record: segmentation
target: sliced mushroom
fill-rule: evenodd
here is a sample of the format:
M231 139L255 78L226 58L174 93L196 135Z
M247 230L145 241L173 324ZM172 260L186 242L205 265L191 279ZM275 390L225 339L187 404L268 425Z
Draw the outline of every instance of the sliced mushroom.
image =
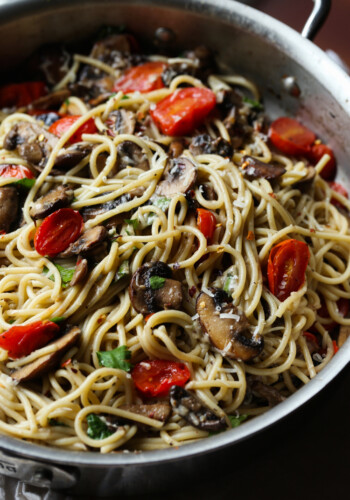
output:
M341 325L340 328L338 338L338 344L339 348L343 346L346 341L350 336L350 326L348 325Z
M241 166L244 177L250 180L261 178L265 179L270 180L276 179L282 176L286 171L282 166L265 163L253 157L245 155L243 156Z
M182 290L181 283L172 279L172 272L170 267L166 264L162 262L146 263L138 269L133 275L129 287L129 294L131 302L135 310L143 314L147 314L155 312L159 310L168 309L180 309L182 302ZM150 280L154 276L165 279L159 288L152 288Z
M36 123L28 122L17 122L8 133L5 137L4 142L4 148L8 150L17 150L19 155L34 165L44 166L48 157L58 142L58 138Z
M149 170L149 163L147 157L142 148L132 141L122 141L117 147L117 169L118 171L128 167L132 167L137 168L144 170Z
M122 108L111 112L108 116L106 122L113 135L118 134L133 134L135 129L136 123L136 117L134 112Z
M182 153L185 147L185 145L182 139L175 139L170 143L169 148L169 154L171 158L178 158Z
M0 231L8 232L12 224L16 219L18 211L19 204L18 197L18 193L15 187L11 186L5 186L0 188Z
M170 394L170 402L174 410L191 425L202 430L209 431L219 431L227 428L227 424L224 418L217 415L201 401L195 396L188 391L181 387L175 385L170 388L169 396Z
M306 191L310 189L316 176L316 171L314 167L312 166L307 166L307 171L306 176L299 180L295 183L295 187L296 187L302 191Z
M59 185L50 191L45 195L36 200L31 208L29 212L30 216L35 220L44 218L51 213L60 208L68 207L73 200L74 196L74 192L71 186L65 185Z
M249 385L250 389L254 396L265 399L267 400L270 406L275 406L282 402L286 399L278 390L273 387L269 385L264 384L258 377L251 377L249 381Z
M37 378L48 372L52 368L59 363L66 351L78 341L81 332L80 328L73 326L68 333L48 344L47 347L54 346L55 350L49 354L45 355L26 365L25 365L12 373L11 377L18 382L21 382Z
M46 110L55 109L59 108L64 101L72 94L68 89L63 89L55 92L51 92L48 94L37 99L31 103L28 107L29 110L41 110L45 111Z
M95 248L106 239L107 235L107 229L103 226L96 226L89 229L82 234L75 242L71 243L67 249L59 254L60 258L65 258L70 257L74 255L84 254L88 253Z
M120 409L128 411L151 418L162 422L166 422L170 417L172 409L168 402L157 402L159 403L145 404L125 404L119 407Z
M59 138L49 132L43 127L36 123L28 122L20 122L14 125L5 137L4 142L4 148L8 150L17 150L18 154L32 164L39 171L43 169L52 151L57 144ZM91 150L91 146L87 144L74 144L66 149L62 149L56 159L54 165L57 169L61 168L68 169L73 167L79 163Z
M90 144L84 143L75 144L67 148L63 148L60 153L56 158L54 164L54 169L62 169L66 171L72 168L80 163L87 155L91 153L92 147Z
M184 194L193 187L197 178L197 169L192 161L184 157L178 157L168 162L168 164L163 173L163 179L159 184L157 188L157 194L159 195L168 197L177 194L182 193Z
M62 80L68 71L71 65L71 55L66 51L64 47L58 44L49 44L41 47L30 57L26 64L26 69L31 76L39 80L45 78L46 82L52 87Z
M203 134L194 137L190 145L190 151L194 156L198 155L207 154L214 154L219 155L225 157L231 157L233 152L231 144L227 141L220 137L214 139L213 140L209 134Z
M127 194L113 200L100 204L83 207L80 212L85 222L96 217L97 216L108 212L123 204L128 202L132 199L130 193ZM127 211L116 215L110 218L106 222L106 227L114 227L118 225L123 223L124 219L129 217L130 213L131 212Z
M88 272L88 262L87 260L83 258L79 258L77 262L76 267L74 273L70 282L70 286L74 286L77 284L82 282L85 278Z
M254 336L250 333L248 321L243 312L233 305L229 296L223 290L211 288L212 296L204 292L199 293L196 303L196 310L199 316L199 320L203 330L208 334L212 344L222 352L224 356L240 360L247 361L259 355L263 348L264 343L262 337L258 335Z

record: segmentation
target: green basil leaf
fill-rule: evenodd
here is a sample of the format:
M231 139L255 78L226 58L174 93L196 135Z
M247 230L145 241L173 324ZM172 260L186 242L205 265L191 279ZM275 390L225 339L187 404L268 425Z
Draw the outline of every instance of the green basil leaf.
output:
M65 423L61 422L58 420L54 418L48 418L48 422L50 426L58 426L67 427L67 425Z
M129 351L125 345L123 345L109 351L97 351L97 355L100 365L103 366L112 368L121 369L128 372L130 371L132 366L129 360L131 357L131 351Z
M155 197L155 198L150 200L153 206L159 207L164 213L168 209L171 201L171 199L164 197ZM154 212L149 212L146 216L145 218L147 225L151 225L157 216Z
M126 100L131 98L127 95L123 95L124 96L120 99L122 100Z
M233 429L237 427L248 418L248 415L244 414L238 416L234 416L230 415L229 418L230 421Z
M104 439L108 437L112 434L114 434L108 428L106 423L101 420L101 418L96 415L91 413L87 417L88 428L87 431L88 436L93 439Z
M28 190L32 188L35 183L35 181L36 179L23 178L18 180L13 183L19 186L23 187Z
M124 219L124 221L127 225L131 225L132 226L134 230L138 228L139 223L138 219Z
M58 324L66 320L66 317L62 317L64 316L60 317L54 317L49 320L50 321L54 323Z
M149 279L149 281L151 289L155 290L159 289L163 287L165 282L165 278L158 276L151 276Z
M123 261L117 271L115 280L117 281L129 275L130 273L129 261L128 260L124 260L126 261Z
M74 274L75 270L75 268L66 268L58 264L54 264L60 273L61 279L61 284L62 288L66 288L69 284ZM49 270L47 267L44 267L43 272L44 274L48 274ZM55 281L53 275L48 276L48 278L53 281Z
M265 108L264 107L260 102L253 99L251 99L247 97L243 97L243 102L244 102L251 105L251 107L257 111L261 111Z

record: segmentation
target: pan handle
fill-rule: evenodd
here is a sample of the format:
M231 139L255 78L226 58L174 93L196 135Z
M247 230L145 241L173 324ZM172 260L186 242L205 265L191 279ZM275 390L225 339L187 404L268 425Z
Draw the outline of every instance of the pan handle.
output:
M325 21L329 13L331 6L331 0L314 0L314 7L302 31L302 36L310 40L314 40L313 39Z

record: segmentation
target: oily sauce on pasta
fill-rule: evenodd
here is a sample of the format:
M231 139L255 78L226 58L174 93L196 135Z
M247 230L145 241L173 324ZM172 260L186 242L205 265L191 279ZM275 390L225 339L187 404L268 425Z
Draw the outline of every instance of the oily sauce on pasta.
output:
M0 431L4 434L64 449L109 452L117 450L151 450L185 444L237 426L279 403L317 375L346 340L349 328L350 270L349 202L345 188L334 181L337 161L331 148L314 132L293 117L268 118L256 85L240 74L221 74L211 52L202 46L177 54L143 54L134 36L110 31L92 44L88 54L53 46L40 48L22 67L21 78L4 82L0 88L0 402Z

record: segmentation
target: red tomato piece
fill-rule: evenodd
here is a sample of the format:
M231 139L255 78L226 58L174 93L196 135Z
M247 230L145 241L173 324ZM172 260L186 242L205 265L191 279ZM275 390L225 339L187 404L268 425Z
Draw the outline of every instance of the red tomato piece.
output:
M83 228L83 219L79 212L69 208L64 208L57 210L44 219L43 223L37 228L34 239L34 245L37 252L41 255L55 256L57 254L63 251L80 236Z
M49 131L50 132L59 137L61 137L64 133L68 131L71 126L82 116L80 115L67 115L56 121L50 126ZM97 132L97 129L93 118L89 118L70 138L70 143L74 143L81 142L83 134L93 134Z
M125 71L124 75L119 79L116 82L113 89L114 92L121 91L125 94L137 91L145 93L165 87L161 77L164 70L168 65L162 62L148 62L143 64L133 67Z
M337 344L336 340L334 340L332 341L334 352L335 355L339 350L339 348Z
M209 242L212 238L216 227L216 218L214 214L210 211L202 208L197 208L197 225L200 230Z
M328 183L330 188L334 191L338 193L344 197L346 198L350 197L348 195L348 191L340 184L336 182L333 181ZM332 204L341 207L343 207L342 203L339 201L333 198L332 197L331 202Z
M317 315L324 319L329 320L325 323L322 322L322 326L328 331L330 332L336 328L337 324L335 321L331 320L325 301L321 298L321 307L317 311ZM350 303L349 299L344 298L340 298L337 302L337 307L339 314L343 317L347 317L349 313L350 309ZM318 332L314 325L312 325L313 331Z
M271 125L268 133L271 143L278 149L285 154L299 156L308 154L312 145L316 139L316 135L310 130L296 120L288 117L281 117L274 121Z
M8 351L9 357L16 359L28 355L35 350L44 346L58 334L60 329L58 325L50 321L37 321L30 324L14 326L0 335L0 347Z
M25 179L24 178L30 179L34 179L35 177L34 175L29 168L26 167L21 165L17 165L3 164L4 165L0 165L0 177L5 178Z
M311 146L310 150L307 155L310 160L315 166L321 158L326 154L330 155L330 159L325 166L321 172L320 175L323 179L328 180L333 180L336 174L336 159L333 150L328 146L324 144L315 144Z
M312 333L305 331L307 332L303 332L303 336L308 340L312 342L313 342L318 345L318 341L315 335Z
M0 108L11 107L15 107L17 108L25 106L29 104L35 100L45 95L46 95L47 91L45 83L40 81L34 81L32 82L25 82L17 84L11 84L0 87Z
M200 125L201 125L209 113L215 108L216 102L216 97L213 91L206 88L192 87L176 90L176 91L160 101L159 101L154 110L150 110L151 117L163 134L167 135L178 136L190 134Z
M136 364L131 374L136 387L143 395L147 397L164 396L168 395L169 389L174 385L184 386L190 378L190 371L184 363L157 359L155 360L147 360Z
M288 239L273 247L270 252L268 262L268 278L269 288L272 294L276 296L281 302L289 297L291 293L299 290L303 285L305 281L305 272L309 261L310 253L306 243L293 239Z

